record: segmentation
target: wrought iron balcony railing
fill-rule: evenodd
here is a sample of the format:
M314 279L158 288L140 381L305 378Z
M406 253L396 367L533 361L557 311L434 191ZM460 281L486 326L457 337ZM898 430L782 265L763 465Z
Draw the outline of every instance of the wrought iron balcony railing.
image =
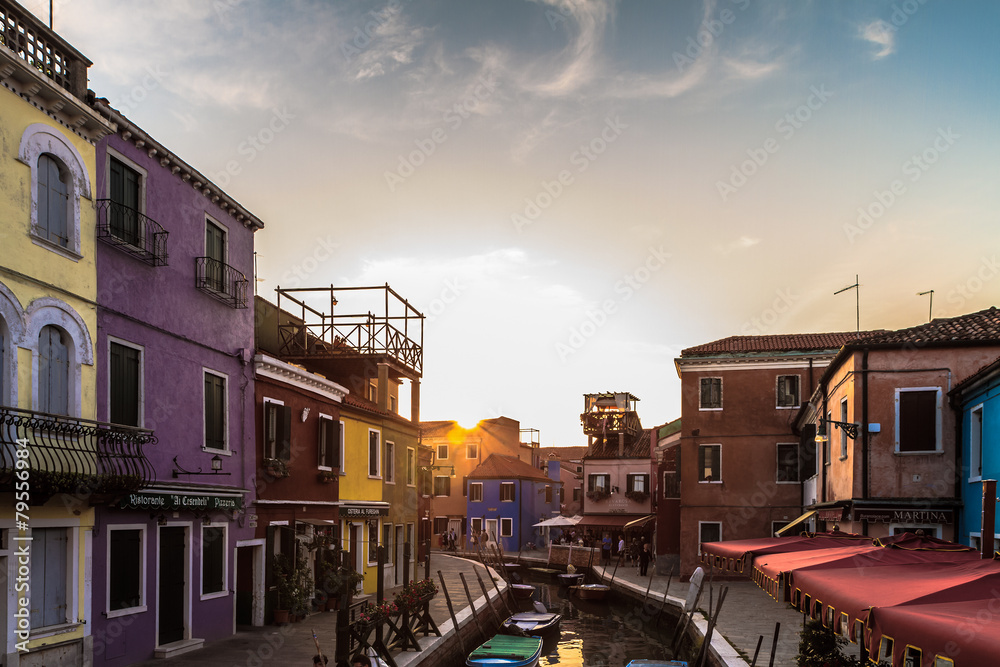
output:
M209 257L196 257L196 287L211 296L234 308L239 309L247 308L248 279L240 272L230 265Z
M167 246L168 233L158 223L136 210L109 199L98 199L96 203L97 207L97 234L99 239L153 266L166 266L168 257Z
M0 1L0 44L4 45L30 66L52 79L55 83L80 99L85 99L87 91L87 70L90 64L82 55L30 13L11 2Z
M629 435L638 435L641 430L641 423L636 413L631 411L600 411L598 412L590 412L581 414L581 421L585 435L598 436L623 433Z
M34 501L61 492L89 498L95 495L116 495L138 491L155 479L155 471L143 452L143 446L156 444L156 438L150 430L0 406L0 490L11 489L19 478L18 460L26 460L28 473L27 486Z

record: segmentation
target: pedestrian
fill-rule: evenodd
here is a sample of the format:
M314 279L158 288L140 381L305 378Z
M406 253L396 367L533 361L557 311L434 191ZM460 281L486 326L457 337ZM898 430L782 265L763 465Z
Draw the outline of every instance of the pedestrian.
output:
M643 544L643 548L639 555L638 562L639 560L639 575L645 577L647 574L648 566L652 556L650 548L650 543L647 542Z
M605 533L601 543L602 561L602 565L606 566L610 565L612 542L609 534Z
M456 533L454 529L455 528L451 528L449 535L449 547L451 551L456 551Z
M630 564L637 567L638 565L638 560L641 548L639 542L637 538L633 537L630 545L629 546L629 558Z
M624 535L620 533L618 544L618 555L619 559L624 558L625 554L625 544Z
M370 659L366 656L362 654L355 654L351 659L351 663L352 667L371 667L371 663Z

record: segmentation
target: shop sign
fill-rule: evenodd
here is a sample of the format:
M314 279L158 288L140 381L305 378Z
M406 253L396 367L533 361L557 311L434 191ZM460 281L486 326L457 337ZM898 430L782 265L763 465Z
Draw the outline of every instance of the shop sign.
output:
M953 510L930 510L879 508L854 508L853 513L853 521L861 521L865 520L874 522L914 524L953 524Z
M341 516L349 518L389 516L389 507L352 507L341 507Z
M159 510L233 510L242 509L243 505L242 496L231 497L227 496L198 495L167 494L138 492L126 495L119 503L120 509Z

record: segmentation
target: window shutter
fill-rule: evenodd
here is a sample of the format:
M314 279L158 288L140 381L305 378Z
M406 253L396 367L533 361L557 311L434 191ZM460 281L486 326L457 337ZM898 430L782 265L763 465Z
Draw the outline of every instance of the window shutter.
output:
M290 406L279 406L278 411L278 458L286 461L290 461L290 453L291 445L290 441L291 421L291 410Z
M630 492L634 491L634 486L635 476L631 474L627 475L626 492Z
M337 420L329 420L327 424L326 432L327 436L324 445L327 450L327 465L331 467L339 469L341 465L339 444L340 440L340 422Z
M699 446L698 453L698 480L705 480L706 478L705 472L706 468L707 450L708 448L704 446Z
M463 496L468 496L468 478L467 476L463 476Z

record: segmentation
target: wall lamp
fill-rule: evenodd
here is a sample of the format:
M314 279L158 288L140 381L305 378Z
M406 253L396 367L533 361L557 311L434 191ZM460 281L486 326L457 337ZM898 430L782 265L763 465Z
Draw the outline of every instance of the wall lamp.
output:
M847 436L853 440L857 438L859 425L856 423L850 423L825 419L820 419L819 424L818 432L815 438L815 442L820 443L827 442L828 438L824 424L832 424L841 428L846 432Z
M420 469L423 472L428 472L436 470L442 470L446 469L450 470L450 477L455 478L456 476L456 472L454 466L450 465L430 465L428 466L421 466Z
M211 460L211 472L203 472L201 468L196 471L190 471L183 468L178 462L176 455L173 459L173 463L177 468L171 472L174 479L181 475L230 475L230 472L221 472L222 462L222 458L218 455L214 455Z

